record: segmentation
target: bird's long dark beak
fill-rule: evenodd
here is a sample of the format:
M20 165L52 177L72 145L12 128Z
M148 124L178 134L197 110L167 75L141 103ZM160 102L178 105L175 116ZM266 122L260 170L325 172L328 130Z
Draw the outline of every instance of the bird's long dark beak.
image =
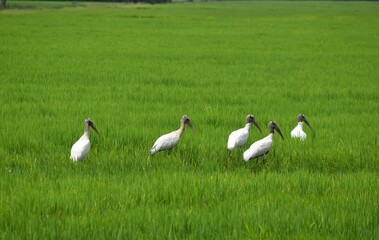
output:
M90 125L95 132L99 135L100 135L97 129L93 123L92 125Z
M308 127L313 131L313 129L305 117L304 116L304 120L303 120Z
M195 134L195 131L190 120L189 121L188 119L187 124L191 129Z
M275 125L275 129L280 135L283 140L284 140L284 138L281 132L281 131L278 126Z
M253 123L259 130L261 134L262 132L262 131L259 125L254 118Z

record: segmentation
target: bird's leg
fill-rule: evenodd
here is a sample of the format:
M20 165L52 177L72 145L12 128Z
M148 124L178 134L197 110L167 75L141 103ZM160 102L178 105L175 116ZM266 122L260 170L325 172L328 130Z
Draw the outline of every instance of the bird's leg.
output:
M230 167L232 158L232 151L228 150L226 151L228 151L228 155L226 163L226 166L227 168Z
M258 161L259 157L256 158L256 163L255 173L256 175L256 171L258 170L259 163L259 159ZM251 166L253 167L253 162Z
M262 161L264 165L266 162L266 155L264 153L263 157L263 161Z
M239 156L242 156L243 157L244 150L241 148L243 147L239 148ZM236 163L239 164L239 162Z
M167 150L168 155L171 155L172 151L172 148L171 148Z
M249 162L248 164L249 161L243 161L244 163L245 168L249 168L248 167Z

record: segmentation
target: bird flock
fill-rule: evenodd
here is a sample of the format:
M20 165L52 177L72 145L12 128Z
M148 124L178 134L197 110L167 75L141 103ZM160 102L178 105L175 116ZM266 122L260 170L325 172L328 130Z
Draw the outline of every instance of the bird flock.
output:
M253 143L248 149L243 152L243 158L246 162L255 158L258 164L258 157L262 157L264 161L273 144L274 134L276 130L284 141L283 135L279 127L275 121L270 121L268 125L269 134L265 137ZM156 140L149 152L150 156L152 156L158 152L166 150L171 151L179 142L184 132L187 124L193 132L194 130L190 118L186 115L182 115L180 122L180 127L179 129L163 135ZM99 133L93 122L88 117L84 121L84 133L73 145L71 149L71 158L73 162L80 161L85 159L90 150L90 127L99 135ZM232 151L235 149L242 148L246 143L248 139L250 130L252 123L262 134L262 131L258 123L253 115L249 114L246 118L246 123L244 127L234 131L228 136L227 147L228 151ZM304 122L313 132L313 129L304 114L299 114L297 118L298 124L291 132L291 137L300 139L302 141L306 140L307 136L303 129Z

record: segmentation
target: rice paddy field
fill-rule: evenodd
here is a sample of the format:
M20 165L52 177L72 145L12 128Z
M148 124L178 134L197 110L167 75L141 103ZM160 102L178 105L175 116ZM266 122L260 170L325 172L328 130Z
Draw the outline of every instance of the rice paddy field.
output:
M163 5L35 2L8 1L10 8L0 12L0 239L379 239L379 233L379 5L375 2L294 2L280 1L176 3ZM273 147L267 156L266 163L252 161L245 163L241 153L254 142L268 135L267 124L274 119L284 135L284 141L275 133ZM171 153L161 152L150 158L147 153L159 136L179 128L182 114L189 115L196 132L186 130L179 144ZM91 150L84 162L74 163L69 159L71 146L83 133L83 121L90 116L101 135L91 134ZM225 147L229 134L245 125L245 116L253 114L263 130L262 134L252 127L247 145L229 154ZM305 113L314 130L304 127L308 137L304 143L290 138L290 131L296 126L298 113Z

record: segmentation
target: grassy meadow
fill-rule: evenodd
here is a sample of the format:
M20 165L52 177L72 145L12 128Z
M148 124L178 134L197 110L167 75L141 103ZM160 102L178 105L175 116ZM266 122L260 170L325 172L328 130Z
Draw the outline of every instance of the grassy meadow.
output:
M8 1L11 7L0 12L0 239L379 239L379 233L379 76L379 5L374 2L218 2L153 5L139 4L69 3ZM276 133L273 147L267 157L266 164L242 161L242 152L255 141L267 135L267 123L275 119L285 137L284 142ZM162 152L149 159L148 151L159 136L177 129L183 113L190 117L196 132L186 130L179 144L170 154ZM74 163L69 159L71 146L83 133L83 122L86 117L92 118L101 135L91 134L91 150L85 162ZM252 127L247 145L228 156L226 144L229 133L245 125L245 116L253 113L262 128L262 134ZM315 132L305 127L309 139L302 143L290 138L290 131L296 126L298 113L305 113Z

